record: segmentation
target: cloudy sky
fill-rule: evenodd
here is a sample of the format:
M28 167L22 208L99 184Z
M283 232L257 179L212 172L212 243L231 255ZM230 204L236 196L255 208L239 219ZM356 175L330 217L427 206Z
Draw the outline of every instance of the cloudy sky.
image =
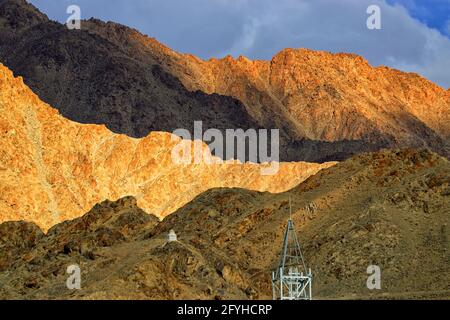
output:
M107 21L114 21L131 26L178 51L194 54L203 58L220 57L230 54L234 56L244 55L253 59L269 59L280 50L287 47L298 48L303 47L334 52L352 52L364 56L372 65L386 65L407 71L417 72L446 88L450 88L450 0L30 0L52 19L65 22L69 16L66 12L67 7L72 4L79 5L83 19L94 17ZM381 12L381 30L369 30L366 26L368 5L379 5Z

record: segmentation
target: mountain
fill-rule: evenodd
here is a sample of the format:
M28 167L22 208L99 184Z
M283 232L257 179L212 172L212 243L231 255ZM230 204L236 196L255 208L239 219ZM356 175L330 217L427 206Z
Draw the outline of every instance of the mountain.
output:
M144 61L137 56L129 55L113 42L83 30L71 32L65 26L49 20L46 16L24 0L0 0L0 61L10 68L15 74L23 77L26 83L43 100L58 109L62 115L72 120L83 123L105 124L112 131L134 137L145 137L152 131L162 131L171 132L178 128L192 129L195 120L204 121L204 127L221 129L234 128L259 128L239 101L230 97L187 91L179 80L166 72L150 57Z
M132 197L100 203L82 217L56 225L45 234L33 223L7 222L0 225L0 295L4 299L266 299L271 297L270 276L277 264L289 211L289 198L292 198L292 214L307 265L313 270L313 294L316 299L342 298L353 299L403 299L407 298L448 299L450 271L449 233L450 199L450 161L428 151L407 150L387 151L360 155L319 172L291 190L279 194L263 193L241 189L218 188L206 191L162 221L142 211ZM66 288L67 266L78 263L81 270L81 290L70 291ZM366 286L368 265L378 265L381 271L381 290L368 290ZM178 241L166 243L166 235L171 228L178 234Z
M179 164L172 159L172 150L181 142L180 138L164 132L153 132L144 138L138 139L113 133L104 126L81 124L65 119L55 109L44 103L23 83L23 79L14 77L11 71L0 64L0 222L11 220L24 220L34 222L45 230L57 223L80 216L95 204L106 199L116 200L129 195L136 197L141 208L161 218L175 210L209 188L222 187L239 187L262 191L280 192L288 190L319 170L336 163L315 164L311 163L280 163L277 174L263 176L261 169L267 168L267 164L240 163L233 161L223 163L209 164L206 160L220 160L210 155L207 145L201 145L205 158L199 163ZM195 148L195 143L184 141L185 145Z
M56 108L66 117L78 122L104 124L116 133L123 133L133 137L144 137L151 131L172 131L178 128L192 129L195 120L203 120L205 128L278 128L280 133L281 160L322 162L332 160L342 160L360 152L399 147L428 148L444 156L450 157L450 92L415 74L406 73L384 67L372 67L361 57L351 54L335 54L304 49L286 49L275 55L271 61L252 61L244 57L203 60L191 55L178 53L130 28L111 22L105 23L95 19L82 22L81 30L69 30L63 25L53 22L24 0L0 0L0 60L16 74L24 77L26 83L40 98Z

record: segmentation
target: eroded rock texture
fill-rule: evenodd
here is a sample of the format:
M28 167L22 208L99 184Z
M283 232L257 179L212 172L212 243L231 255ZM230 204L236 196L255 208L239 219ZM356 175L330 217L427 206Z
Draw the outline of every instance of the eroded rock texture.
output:
M206 191L162 221L142 211L131 196L114 202L106 201L98 204L82 217L54 226L45 236L34 224L22 222L7 222L0 225L0 298L11 299L271 299L271 271L277 266L287 220L290 216L294 221L306 262L314 273L313 291L314 299L448 299L450 270L449 260L450 174L449 161L428 151L403 150L361 155L326 169L285 193L274 194L238 189L219 188ZM66 268L73 263L80 266L82 279L81 290L68 290ZM381 269L381 290L369 290L366 286L368 265L378 265ZM167 243L166 236L172 228L178 236L178 241ZM292 198L292 216L289 212L289 198Z
M65 116L78 122L104 124L113 131L135 137L144 137L151 131L172 131L177 128L192 129L195 120L202 120L205 128L269 128L281 129L281 160L322 162L332 160L342 160L362 151L374 151L387 147L425 147L448 157L450 133L450 92L419 76L383 67L372 67L361 57L349 54L334 54L303 49L286 49L275 55L271 61L251 61L243 57L203 60L191 55L180 54L130 28L114 23L105 23L94 19L82 22L81 30L70 31L63 25L53 22L24 0L2 0L0 4L0 60L16 74L24 77L25 81L40 98L59 110Z
M67 120L54 109L40 100L23 82L21 78L14 78L12 72L0 64L0 221L17 220L32 221L46 229L59 222L79 216L91 208L94 204L106 199L114 200L129 195L135 196L141 208L160 217L167 215L192 199L200 193L214 187L239 187L262 191L279 192L287 190L323 168L329 167L335 163L314 164L310 163L281 163L277 175L261 175L261 165L230 162L210 165L204 161L198 164L178 164L172 160L172 151L181 139L168 133L154 132L145 138L139 139L113 133L104 126L81 124ZM212 157L207 146L201 145L206 159L217 159Z

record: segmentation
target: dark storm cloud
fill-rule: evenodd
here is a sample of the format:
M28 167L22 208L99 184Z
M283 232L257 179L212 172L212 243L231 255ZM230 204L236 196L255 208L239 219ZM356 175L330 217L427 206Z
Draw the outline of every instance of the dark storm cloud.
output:
M407 10L399 4L389 5L382 0L206 0L33 0L32 2L54 19L65 21L66 17L65 11L68 4L76 4L81 7L83 18L95 17L119 22L136 28L142 32L156 38L176 50L195 54L203 58L218 57L230 54L234 56L243 55L253 59L269 59L280 50L287 47L304 47L335 52L352 52L364 56L373 65L387 65L407 71L417 72L447 88L450 84L450 74L445 67L450 63L450 39L439 32L412 18ZM382 30L370 30L366 28L367 7L374 3L381 7Z

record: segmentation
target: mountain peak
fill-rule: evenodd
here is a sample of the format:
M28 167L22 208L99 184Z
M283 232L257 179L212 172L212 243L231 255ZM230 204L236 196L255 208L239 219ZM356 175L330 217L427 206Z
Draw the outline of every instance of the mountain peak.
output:
M33 26L37 24L49 21L48 17L37 9L34 5L24 0L0 0L0 25L7 26L14 30L18 30L24 28L28 28Z

